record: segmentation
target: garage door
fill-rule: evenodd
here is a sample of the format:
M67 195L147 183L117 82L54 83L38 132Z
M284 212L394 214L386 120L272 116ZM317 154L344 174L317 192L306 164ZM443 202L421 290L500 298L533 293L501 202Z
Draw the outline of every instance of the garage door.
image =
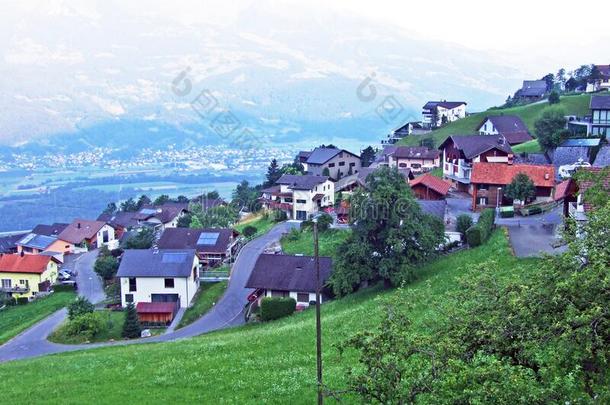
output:
M179 295L177 294L151 294L151 301L154 302L179 302Z

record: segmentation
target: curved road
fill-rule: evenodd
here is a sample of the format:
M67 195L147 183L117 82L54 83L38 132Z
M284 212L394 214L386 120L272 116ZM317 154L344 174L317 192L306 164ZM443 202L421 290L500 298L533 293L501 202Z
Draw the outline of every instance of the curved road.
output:
M47 340L48 335L65 320L67 313L66 308L58 311L19 335L0 347L0 362L36 357L49 354L108 346L161 342L196 336L208 332L242 324L244 320L243 312L248 296L253 290L244 288L258 257L268 245L279 240L282 235L296 225L288 221L277 225L267 233L247 243L241 250L233 266L232 275L225 293L216 305L201 318L189 325L176 331L150 338L85 345L64 345L53 343ZM95 260L96 255L92 252L81 256L78 260L84 263L76 263L79 268L79 289L94 302L99 302L96 286L87 283L96 283L95 277L89 274L93 266L84 266L90 260Z

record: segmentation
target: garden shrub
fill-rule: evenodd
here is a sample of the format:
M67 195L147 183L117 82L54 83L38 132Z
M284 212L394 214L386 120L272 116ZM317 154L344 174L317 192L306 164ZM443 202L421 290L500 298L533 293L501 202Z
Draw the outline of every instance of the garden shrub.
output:
M75 291L75 284L57 284L52 287L52 288L54 292L71 292Z
M493 230L495 217L495 211L492 209L486 209L482 211L482 212L476 225L471 226L466 232L466 239L470 247L475 247L480 245L487 241L491 234Z
M456 228L457 232L459 232L463 234L465 234L468 229L473 225L473 220L471 216L467 214L462 214L457 217L456 224Z
M480 227L476 225L475 225L471 227L466 231L466 238L467 242L470 247L474 247L478 246L482 244L482 233Z
M287 213L281 210L276 210L274 211L273 220L276 222L280 222L284 221L288 219L287 214Z
M72 320L80 316L88 313L92 313L94 310L94 305L90 301L83 297L79 296L72 302L68 305L68 316L70 320Z
M248 226L245 226L242 232L243 235L248 238L254 236L257 232L257 228L251 225L246 225Z
M327 213L322 213L317 219L318 224L318 228L320 232L323 232L329 229L331 224L333 223L333 219L332 216Z
M301 231L300 230L296 228L292 228L286 236L286 239L290 241L295 241L299 240L301 233Z
M79 336L89 339L93 338L97 334L101 332L103 328L103 321L101 315L97 311L80 315L71 320L66 324L65 331L67 335L72 337Z
M296 303L295 299L291 298L275 297L266 297L262 300L260 313L262 321L268 321L278 319L290 315L294 312L296 307Z
M29 301L28 297L20 297L16 298L16 304L19 305L25 305L29 303Z

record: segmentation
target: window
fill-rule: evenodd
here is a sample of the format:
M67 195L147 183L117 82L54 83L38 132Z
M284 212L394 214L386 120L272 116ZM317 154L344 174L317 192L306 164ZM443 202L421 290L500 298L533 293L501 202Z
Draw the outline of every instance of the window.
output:
M405 163L399 163L399 167L404 168L408 167L407 166L407 164Z
M134 294L125 294L125 302L128 303L133 303L134 300L133 295Z
M134 292L137 291L136 282L136 278L129 278L129 290L130 292Z
M335 167L335 163L329 163L328 167L331 168Z
M193 267L193 279L196 280L197 280L198 276L198 274L197 267Z
M271 296L274 297L284 297L284 298L289 296L289 292L285 291L277 290L271 290Z
M164 280L164 284L165 288L174 288L174 279L172 278L165 278Z
M297 302L308 303L309 303L309 293L297 293Z
M350 162L349 165L351 167L355 167L355 162Z
M285 199L284 197L284 202L288 203L292 203L293 202L293 198L287 197Z
M485 184L479 184L478 186L478 190L487 190L489 189L489 185Z
M339 166L345 166L345 161L340 161L339 164Z
M479 205L488 205L488 198L486 197L480 197L479 200Z
M11 279L2 279L2 288L5 288L10 289L11 287Z
M300 204L306 204L306 200L302 199L297 199L296 202Z
M411 166L411 168L418 169L420 169L421 168L421 164L419 163L412 163Z

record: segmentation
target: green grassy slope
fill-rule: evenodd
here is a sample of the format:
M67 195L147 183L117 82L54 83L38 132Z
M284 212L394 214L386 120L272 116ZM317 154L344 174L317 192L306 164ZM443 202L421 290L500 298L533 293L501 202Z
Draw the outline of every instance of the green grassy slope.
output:
M56 292L47 297L37 300L26 305L10 307L0 312L0 345L54 312L64 307L76 297L75 293L67 292Z
M551 106L545 101L540 103L501 109L492 109L471 115L463 119L450 123L445 126L426 135L422 136L410 136L403 139L400 144L411 145L418 145L422 139L429 138L433 139L436 147L448 136L455 134L470 134L474 133L475 129L483 120L487 115L517 115L523 120L532 134L534 134L534 123L544 110ZM586 115L589 111L590 95L585 94L581 95L562 96L559 106L564 107L566 114L575 115Z
M315 328L314 311L309 310L275 322L243 327L171 343L113 347L70 353L0 365L0 376L4 398L18 398L25 403L44 401L55 403L193 402L208 403L252 403L256 402L287 403L313 403L315 399ZM473 265L494 257L498 265L488 269L506 277L523 276L536 269L537 259L517 260L510 253L505 233L498 230L485 246L444 257L421 268L419 281L405 288L415 293L412 316L417 326L436 319L445 293L456 288L456 279ZM322 309L325 382L332 389L341 388L344 382L345 364L355 360L350 356L341 360L334 345L355 333L378 325L385 302L391 302L401 290L384 291L373 288L324 305Z
M327 231L319 233L319 254L322 256L327 256L334 257L338 246L342 243L351 231L350 230L328 229ZM314 255L313 239L313 233L311 230L307 230L300 233L298 240L292 240L288 237L283 237L281 240L282 249L287 254L293 254Z

